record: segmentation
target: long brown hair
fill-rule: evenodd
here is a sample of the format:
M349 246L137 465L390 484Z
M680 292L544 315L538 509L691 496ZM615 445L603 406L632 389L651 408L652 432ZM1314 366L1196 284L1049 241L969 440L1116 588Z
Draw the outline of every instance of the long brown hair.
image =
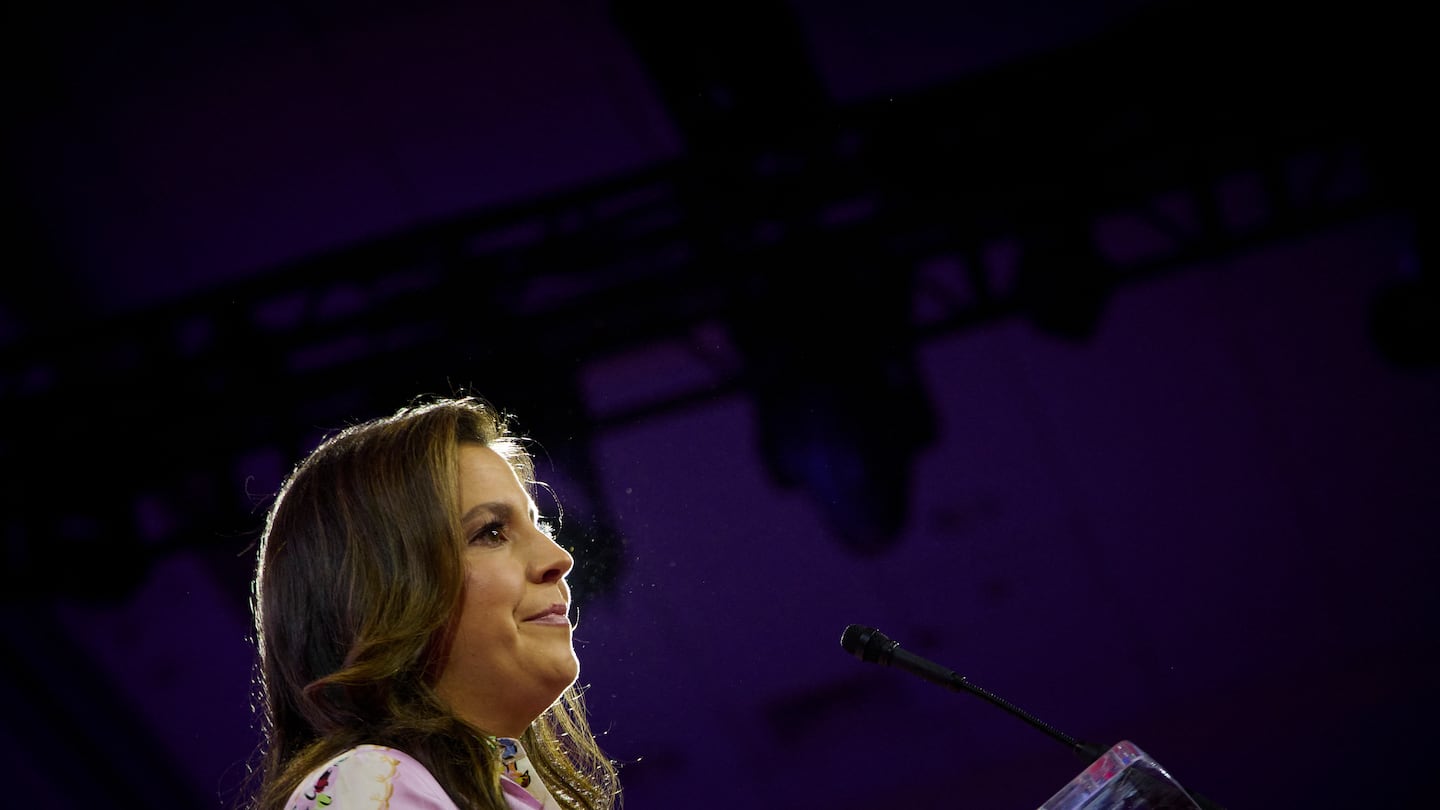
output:
M479 397L438 399L347 428L323 441L288 477L267 516L252 593L258 655L257 700L264 743L254 810L278 810L305 775L347 749L366 742L393 746L422 761L460 808L504 808L497 745L491 736L458 717L432 689L462 593L464 577L458 494L459 447L469 442L490 447L507 460L525 484L535 486L532 458L502 413ZM616 805L619 789L614 766L603 754L588 726L581 691L573 686L521 736L532 763L562 808L605 810Z

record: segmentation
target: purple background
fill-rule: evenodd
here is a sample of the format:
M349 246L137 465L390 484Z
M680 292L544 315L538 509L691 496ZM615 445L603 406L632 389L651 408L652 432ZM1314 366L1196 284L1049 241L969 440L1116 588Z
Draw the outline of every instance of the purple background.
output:
M1023 307L976 312L975 272L1001 293L1016 288L1028 192L996 196L1000 225L973 230L974 253L904 253L913 269L868 290L901 289L906 340L935 428L909 463L906 522L890 544L868 555L848 548L816 498L777 483L759 446L763 411L745 373L761 362L712 311L622 345L583 339L670 301L697 276L677 274L667 297L629 288L623 307L589 295L604 280L579 273L526 287L527 299L431 296L417 275L421 311L500 350L461 347L357 400L327 393L353 389L384 345L230 342L226 316L250 301L319 283L305 263L476 211L563 210L563 194L684 158L693 151L604 2L349 4L312 2L211 8L152 4L144 14L72 6L17 15L10 36L38 45L10 64L6 142L9 269L0 311L7 462L3 704L7 807L218 807L234 799L253 745L245 574L267 494L319 433L462 381L516 411L547 451L540 469L574 516L601 520L623 538L608 586L583 590L577 634L593 716L636 810L654 807L1037 807L1083 766L1057 743L978 699L855 660L838 647L846 624L868 624L1077 737L1108 745L1127 738L1226 808L1411 806L1432 766L1440 492L1440 375L1434 363L1396 364L1374 340L1378 295L1424 276L1429 222L1410 205L1422 165L1396 190L1384 170L1408 121L1404 61L1351 75L1358 51L1405 30L1379 6L1316 39L1305 16L1276 15L1253 62L1217 42L1196 86L1156 86L1124 117L1104 118L1125 88L1099 84L1067 102L1096 115L1053 122L1024 164L1063 169L1066 199L1083 198L1105 257L1134 271L1108 293L1092 335L1069 340L1040 328ZM1151 3L845 3L793 1L808 56L834 106L898 104L961 79L1005 93L1004 70L1101 35ZM1221 234L1199 239L1207 221L1184 180L1126 197L1127 180L1085 164L1136 111L1155 111L1144 131L1168 143L1285 146L1210 175ZM799 274L801 294L759 311L775 342L827 328L825 346L878 343L896 326L883 302L849 311L831 303L836 277L820 261ZM858 367L833 396L870 403L867 422L843 434L906 435L870 368ZM152 362L145 324L192 324L198 361ZM385 303L341 271L317 307L362 321ZM969 128L1002 133L1048 101L1016 93L994 100ZM1170 117L1231 97L1246 99L1207 139L1186 140L1205 118ZM996 188L1025 187L1037 176L995 159ZM1185 177L1178 147L1135 176ZM1258 21L1212 8L1212 30L1243 32ZM579 321L506 319L577 302ZM1287 116L1291 99L1319 99L1317 123ZM291 444L265 442L279 424L302 426ZM225 470L215 479L186 474L203 462ZM838 503L860 526L865 504ZM556 264L574 258L557 236Z

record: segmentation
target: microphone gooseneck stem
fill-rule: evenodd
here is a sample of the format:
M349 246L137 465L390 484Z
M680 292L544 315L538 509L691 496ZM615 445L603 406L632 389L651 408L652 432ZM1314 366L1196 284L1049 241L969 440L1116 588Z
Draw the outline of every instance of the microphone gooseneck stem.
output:
M1048 724L1026 711L993 693L969 681L961 675L953 674L953 689L968 691L1015 715L1053 738L1063 743L1088 762L1092 762L1105 754L1106 749L1097 745L1080 741Z
M954 671L901 648L900 644L875 628L853 624L846 627L841 637L841 648L863 661L906 670L924 679L953 691L966 691L978 696L1024 721L1067 746L1089 765L1107 754L1107 748L1078 740L1060 731L1006 700L971 682ZM1224 810L1218 804L1194 791L1186 791L1191 799L1203 810ZM1139 780L1153 780L1154 776L1142 769L1135 772Z
M1079 741L1055 728L1000 697L972 683L954 671L901 648L900 644L875 628L854 624L847 627L841 637L841 647L863 661L906 670L922 678L955 691L968 691L1020 718L1068 747L1089 764L1105 754L1105 747Z

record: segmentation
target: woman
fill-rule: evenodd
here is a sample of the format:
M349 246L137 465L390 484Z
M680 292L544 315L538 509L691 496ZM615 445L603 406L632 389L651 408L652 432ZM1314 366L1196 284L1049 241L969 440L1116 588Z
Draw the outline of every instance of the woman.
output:
M579 691L566 579L574 560L553 539L535 509L532 459L501 413L477 397L436 400L345 429L322 443L290 474L269 514L259 553L254 595L265 747L255 810L505 809L598 810L616 805L617 776L589 729Z

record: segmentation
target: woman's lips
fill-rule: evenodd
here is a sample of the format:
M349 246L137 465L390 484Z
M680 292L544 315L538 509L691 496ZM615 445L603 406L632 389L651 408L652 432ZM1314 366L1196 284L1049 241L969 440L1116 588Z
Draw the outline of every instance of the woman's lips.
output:
M568 618L566 605L560 604L554 604L539 613L532 616L525 620L528 623L569 627L570 623Z

